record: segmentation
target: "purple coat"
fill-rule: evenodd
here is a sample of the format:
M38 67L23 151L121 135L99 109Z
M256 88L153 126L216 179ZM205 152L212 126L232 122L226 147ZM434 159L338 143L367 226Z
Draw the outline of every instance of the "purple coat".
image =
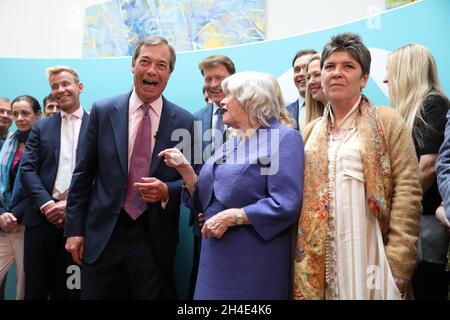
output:
M245 142L239 145L239 138L232 138L207 161L200 172L197 189L191 198L184 196L184 204L205 213L206 220L217 213L229 208L243 208L252 224L230 227L221 239L209 238L203 241L197 282L194 299L288 299L290 290L290 277L292 226L296 225L301 208L303 181L304 145L300 133L272 120L269 128L260 128Z

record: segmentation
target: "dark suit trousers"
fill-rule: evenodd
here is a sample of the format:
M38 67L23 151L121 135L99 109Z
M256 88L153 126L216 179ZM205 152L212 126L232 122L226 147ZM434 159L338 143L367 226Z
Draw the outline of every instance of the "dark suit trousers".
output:
M80 289L69 289L67 283L68 279L72 274L68 267L75 264L72 260L71 255L65 249L65 239L63 236L63 230L57 228L47 220L43 220L37 226L29 226L25 227L24 246L25 295L25 300L43 300L47 299L58 300L78 300L80 295Z
M149 236L148 213L144 212L137 220L133 221L122 208L118 221L106 246L98 259L93 264L85 264L82 269L81 300L104 299L175 299L172 275L164 274L156 263L149 244Z

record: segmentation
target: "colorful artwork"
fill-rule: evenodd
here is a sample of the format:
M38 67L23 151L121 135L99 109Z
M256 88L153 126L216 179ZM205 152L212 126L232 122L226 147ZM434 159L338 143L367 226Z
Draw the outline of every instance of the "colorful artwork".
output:
M99 57L126 56L131 55L134 47L140 38L152 34L163 36L179 51L213 48L265 40L265 0L231 0L225 1L215 0L114 0L86 8L83 47L83 57Z
M415 0L386 0L386 9L390 9L401 6L417 1Z

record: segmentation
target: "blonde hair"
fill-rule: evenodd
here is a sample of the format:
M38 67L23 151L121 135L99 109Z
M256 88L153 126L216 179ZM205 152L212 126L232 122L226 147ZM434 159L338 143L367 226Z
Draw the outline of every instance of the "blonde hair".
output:
M324 111L325 107L321 101L314 100L311 93L308 82L307 84L305 95L305 113L303 117L302 122L300 125L300 129L303 130L307 125L307 124L320 117L323 116ZM308 72L309 67L312 61L318 60L320 64L320 54L315 54L317 55L312 56L305 68L306 72Z
M78 83L80 82L78 74L73 68L66 66L60 65L62 66L58 66L48 67L45 71L45 73L49 81L51 76L58 74L65 71L70 73L74 76L74 80L77 84Z
M435 61L430 51L425 47L419 44L409 44L400 48L389 54L387 66L388 72L389 94L392 107L398 110L401 115L404 119L409 130L412 136L415 137L419 145L422 146L423 142L419 132L414 129L415 119L427 127L430 125L423 119L424 101L431 95L439 95L448 101L439 80Z
M269 74L267 74L273 83L277 99L279 106L279 116L277 119L278 122L291 128L295 128L295 121L288 111L285 106L285 102L284 97L283 97L281 88L278 81L273 75Z

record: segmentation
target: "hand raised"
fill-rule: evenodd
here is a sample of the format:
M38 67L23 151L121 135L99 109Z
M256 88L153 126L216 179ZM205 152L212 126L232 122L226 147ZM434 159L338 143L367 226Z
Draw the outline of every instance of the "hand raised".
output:
M160 152L158 155L160 157L164 156L164 162L165 162L167 166L177 169L190 165L188 161L185 156L181 153L181 151L175 148L169 148L171 149L166 149Z

